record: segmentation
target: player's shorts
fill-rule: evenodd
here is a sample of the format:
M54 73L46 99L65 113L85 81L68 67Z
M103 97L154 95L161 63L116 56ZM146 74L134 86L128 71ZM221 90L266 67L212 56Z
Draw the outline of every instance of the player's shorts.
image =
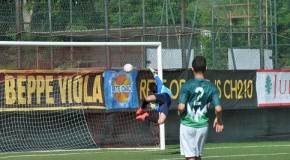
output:
M180 154L186 157L197 157L201 156L203 152L204 146L207 136L208 131L208 127L198 128L189 127L182 124L180 124Z
M161 112L165 114L167 117L169 109L169 108L171 104L171 97L166 93L160 93L162 94L158 94L154 95L156 96L156 103L159 104L160 110L159 112Z

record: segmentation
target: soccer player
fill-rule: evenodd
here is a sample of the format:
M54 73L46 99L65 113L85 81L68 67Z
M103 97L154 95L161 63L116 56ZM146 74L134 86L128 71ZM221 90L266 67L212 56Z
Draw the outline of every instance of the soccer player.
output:
M212 83L205 80L204 73L207 69L206 60L203 56L196 56L192 62L192 68L195 78L186 82L182 85L181 90L179 95L178 108L178 114L181 118L180 125L180 151L181 155L184 155L186 160L201 160L202 154L206 140L208 131L208 122L209 118L207 112L208 105L211 101L215 107L215 112L216 116L214 120L213 126L217 132L221 132L223 130L222 113L222 108L220 104L218 88Z
M143 100L142 105L136 112L137 117L136 118L137 120L148 121L153 122L158 124L162 124L165 122L172 99L172 94L170 90L170 89L163 85L163 83L159 77L154 69L150 68L151 72L153 73L156 84L151 84L149 85L149 89L153 94L148 96ZM159 116L158 117L154 116L150 116L148 112L144 112L146 108L149 104L152 109L154 109L159 112Z

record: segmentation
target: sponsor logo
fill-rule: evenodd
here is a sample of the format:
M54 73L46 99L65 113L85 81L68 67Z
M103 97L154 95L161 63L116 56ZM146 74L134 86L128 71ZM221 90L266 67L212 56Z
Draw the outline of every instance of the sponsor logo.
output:
M122 103L127 102L133 89L131 83L130 79L125 75L120 74L113 80L112 87L112 92L116 100L120 103Z

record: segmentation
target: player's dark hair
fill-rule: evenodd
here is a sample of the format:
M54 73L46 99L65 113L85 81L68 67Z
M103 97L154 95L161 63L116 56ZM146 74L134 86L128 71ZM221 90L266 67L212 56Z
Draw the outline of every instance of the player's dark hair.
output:
M149 90L154 93L157 93L157 85L154 83L149 83Z
M200 72L204 73L206 69L206 59L202 56L196 56L192 62L192 68L193 68L195 72Z

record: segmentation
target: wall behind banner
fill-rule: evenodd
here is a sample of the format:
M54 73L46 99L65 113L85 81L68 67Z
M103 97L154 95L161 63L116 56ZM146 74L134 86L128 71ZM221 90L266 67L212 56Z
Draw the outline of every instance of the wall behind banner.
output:
M235 110L237 109L223 111L223 120L225 127L222 133L216 133L212 127L214 116L214 109L209 110L210 123L209 124L209 130L207 142L244 142L267 141L290 141L290 124L289 126L290 118L289 114L290 112L290 108L280 107L282 108L259 108L253 109ZM166 142L168 144L179 144L179 118L176 113L178 112L175 108L174 110L170 110L165 126Z

